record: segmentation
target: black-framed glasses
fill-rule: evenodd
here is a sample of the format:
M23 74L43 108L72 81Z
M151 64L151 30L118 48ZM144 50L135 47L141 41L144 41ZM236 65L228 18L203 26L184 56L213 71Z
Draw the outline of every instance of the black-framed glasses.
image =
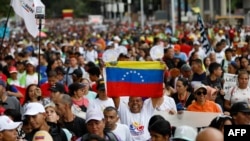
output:
M199 91L195 93L200 96L201 94L206 95L208 93L205 91Z

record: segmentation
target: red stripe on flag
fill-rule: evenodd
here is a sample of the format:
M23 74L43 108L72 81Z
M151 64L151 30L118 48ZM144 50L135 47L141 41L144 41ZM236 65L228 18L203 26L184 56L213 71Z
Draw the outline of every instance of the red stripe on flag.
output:
M149 97L158 97L162 96L163 92L163 85L162 83L146 84L138 84L126 82L107 82L107 94L109 97L124 96L132 96Z
M26 88L23 88L15 85L16 89L23 95L23 97L19 99L19 100L21 104L22 105L24 101L26 94L25 96L26 92Z

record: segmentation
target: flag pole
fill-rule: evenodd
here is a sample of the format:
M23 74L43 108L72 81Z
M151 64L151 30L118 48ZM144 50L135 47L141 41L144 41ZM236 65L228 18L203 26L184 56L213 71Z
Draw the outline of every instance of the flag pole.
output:
M11 6L9 6L8 14L7 17L6 22L4 26L3 36L2 37L0 47L1 47L0 50L2 50L4 40L5 36L8 23L10 15L11 10Z
M42 18L38 18L39 22L38 31L39 29L38 42L38 67L39 65L38 70L38 83L40 86L40 66L41 68L40 64L41 66L40 61L40 54L41 40L41 36L42 22Z

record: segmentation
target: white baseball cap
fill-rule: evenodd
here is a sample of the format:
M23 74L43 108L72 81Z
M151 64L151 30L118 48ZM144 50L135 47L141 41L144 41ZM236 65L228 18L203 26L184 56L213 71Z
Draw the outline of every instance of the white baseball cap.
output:
M30 102L32 103L28 103L25 109L24 116L28 115L33 116L31 115L36 115L40 113L45 113L45 109L43 105L37 102Z
M204 84L198 83L194 85L194 91L195 93L198 89L205 88L203 89L207 90L207 88Z
M174 133L174 135L172 139L174 140L175 139L181 139L189 141L195 141L198 131L197 133L197 129L194 128L190 126L184 125L183 125L181 126L176 127L176 129Z
M100 110L96 109L97 110L91 110L86 113L86 122L87 124L90 120L94 120L101 121L103 118L104 120L104 115L103 114Z
M4 115L0 116L0 131L6 130L10 130L15 129L19 126L22 125L22 122L13 122L8 116Z

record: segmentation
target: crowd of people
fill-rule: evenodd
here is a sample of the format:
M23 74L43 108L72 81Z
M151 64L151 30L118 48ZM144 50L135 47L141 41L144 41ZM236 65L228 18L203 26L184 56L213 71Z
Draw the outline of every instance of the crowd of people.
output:
M79 21L48 20L43 31L47 36L32 38L25 29L18 33L12 33L9 39L4 40L1 48L0 65L0 141L26 140L31 141L41 140L66 141L103 141L107 140L118 141L177 141L181 140L190 141L223 141L224 125L250 125L250 97L249 76L250 67L249 62L250 57L249 30L247 26L238 27L216 24L207 28L208 37L212 51L208 53L203 49L200 32L196 24L188 23L178 26L174 34L169 24L146 25L143 30L135 25L126 24L109 24L107 31L91 28L91 25L80 24ZM166 65L164 73L163 96L155 98L153 92L151 97L109 97L106 88L103 72L105 65L109 59L113 61L160 61ZM207 112L219 113L211 122L199 132L196 128L186 125L175 127L162 116L153 114L156 110L165 112L171 115L181 114L180 111ZM237 84L226 91L223 86L225 82L222 76L226 73L237 75ZM161 48L158 53L163 55L157 58L150 53L153 47ZM112 49L112 53L106 53Z

